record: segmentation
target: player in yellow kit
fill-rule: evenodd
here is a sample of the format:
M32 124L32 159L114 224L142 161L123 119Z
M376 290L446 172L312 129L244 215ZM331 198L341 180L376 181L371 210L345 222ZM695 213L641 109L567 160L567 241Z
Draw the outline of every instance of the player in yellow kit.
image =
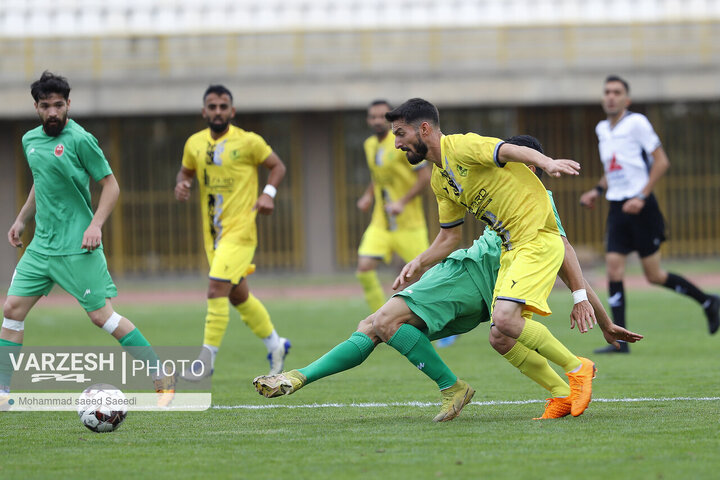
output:
M193 364L196 368L186 379L197 380L212 373L214 362L229 321L229 302L238 310L242 319L266 345L271 373L280 373L291 342L277 335L267 311L260 301L250 293L246 276L254 271L252 261L257 243L256 213L268 215L273 212L277 187L285 175L285 165L261 136L229 124L235 114L231 92L222 85L211 85L204 94L202 114L208 123L207 128L191 136L185 144L181 168L177 176L175 195L178 200L185 201L189 198L192 179L198 177L205 247L210 266L207 308L203 347L197 362ZM268 183L258 197L258 167L261 165L269 170Z
M431 172L424 162L413 166L408 163L403 152L394 147L395 140L385 116L391 107L386 100L376 100L368 107L367 122L374 134L364 141L364 150L372 181L356 204L360 210L367 211L374 204L371 221L362 238L358 251L357 279L361 282L369 308L374 312L384 304L386 299L377 275L376 270L381 261L389 262L395 251L406 263L426 249L429 244L421 194L428 186Z
M595 368L590 360L576 357L540 323L532 320L532 314L550 315L547 299L564 256L564 248L550 202L543 185L526 165L535 165L551 176L576 175L580 165L571 160L554 160L535 150L472 133L446 136L440 131L439 114L433 104L415 97L386 115L396 137L396 147L405 151L409 162L413 164L426 159L434 164L431 185L438 202L441 230L431 246L405 266L392 287L403 287L418 279L426 269L444 258L455 249L461 237L461 227L467 210L495 231L502 241L500 267L493 295L492 325L490 331L490 342L510 363L539 384L544 386L555 372L548 366L547 359L563 368L569 379L569 391L552 391L553 397L547 408L556 409L560 403L577 416L585 410L591 399L591 386ZM528 366L529 353L534 350L545 358Z

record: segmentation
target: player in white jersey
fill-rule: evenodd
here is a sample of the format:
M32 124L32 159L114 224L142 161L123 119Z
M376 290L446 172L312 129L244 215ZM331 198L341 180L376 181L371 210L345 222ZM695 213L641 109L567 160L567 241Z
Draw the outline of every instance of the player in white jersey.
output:
M665 239L664 220L652 191L657 182L669 168L670 163L659 139L648 119L642 114L630 112L629 84L622 78L613 75L606 78L602 102L607 119L599 122L596 128L599 144L599 150L605 173L595 188L582 194L580 201L586 207L593 208L598 197L604 193L610 203L606 236L606 264L609 283L609 299L614 321L618 325L625 327L625 298L623 280L627 254L638 251L646 279L653 284L660 285L693 298L702 306L706 316L710 333L715 334L720 326L720 297L705 293L682 276L664 271L660 263L660 245ZM611 346L598 349L595 353L629 353L629 346L623 342L619 350Z

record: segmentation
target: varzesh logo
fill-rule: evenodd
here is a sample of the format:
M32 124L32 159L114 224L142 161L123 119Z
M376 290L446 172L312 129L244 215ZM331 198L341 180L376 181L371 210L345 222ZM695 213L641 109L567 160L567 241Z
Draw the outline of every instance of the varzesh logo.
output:
M54 153L56 157L59 157L63 155L64 151L64 145L62 144L58 144L55 148Z

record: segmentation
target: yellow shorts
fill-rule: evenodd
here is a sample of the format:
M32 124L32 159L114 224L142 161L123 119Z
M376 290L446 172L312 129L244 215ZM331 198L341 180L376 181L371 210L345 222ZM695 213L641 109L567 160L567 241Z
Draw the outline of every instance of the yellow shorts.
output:
M370 225L363 235L358 251L358 255L376 258L382 260L386 263L390 262L394 251L407 263L429 247L427 228L423 228L408 230L409 229L391 231Z
M209 278L221 281L228 281L234 284L238 284L242 278L255 272L255 265L251 263L253 259L256 247L251 245L238 245L221 241L215 250L205 248L210 266Z
M524 305L524 309L545 316L550 315L551 311L547 303L547 299L555 283L557 273L562 264L564 256L564 245L560 235L541 232L534 240L512 250L503 252L500 258L500 266L493 296L493 306L498 299L513 301Z

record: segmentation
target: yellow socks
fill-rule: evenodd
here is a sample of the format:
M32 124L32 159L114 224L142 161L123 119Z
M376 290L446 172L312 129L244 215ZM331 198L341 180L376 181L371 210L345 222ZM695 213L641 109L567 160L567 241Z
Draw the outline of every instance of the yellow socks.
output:
M531 350L535 350L542 356L548 360L560 366L566 372L572 371L581 365L581 361L566 348L561 342L556 339L544 325L534 320L526 319L524 328L517 340Z
M243 321L252 331L256 336L262 339L271 335L274 330L269 314L262 303L250 292L248 299L244 302L236 306L237 311L239 312Z
M375 270L370 270L363 272L356 272L356 276L362 285L365 295L366 300L372 312L376 312L385 302L385 295Z
M552 397L566 397L570 395L570 389L568 385L549 365L546 359L536 352L518 341L503 357L510 363L517 368L525 375L547 390L551 392Z
M204 344L216 347L220 346L229 322L229 302L226 296L219 298L213 298L207 299L208 306L205 324L204 339Z

